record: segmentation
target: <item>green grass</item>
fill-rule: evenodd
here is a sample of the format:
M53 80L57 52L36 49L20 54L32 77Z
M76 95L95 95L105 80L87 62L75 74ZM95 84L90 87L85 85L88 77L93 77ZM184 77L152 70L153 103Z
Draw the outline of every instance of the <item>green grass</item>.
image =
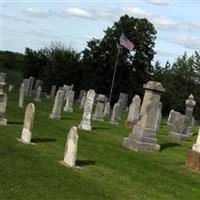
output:
M158 137L158 141L162 146L161 151L156 153L138 152L134 152L127 149L122 146L123 138L128 136L130 129L124 128L124 120L127 114L124 114L119 126L110 125L107 118L105 122L92 122L93 130L89 132L78 130L79 137L77 159L82 168L81 170L76 170L68 168L58 162L63 159L64 150L67 134L71 126L77 126L81 120L82 114L76 105L73 113L63 113L61 121L54 121L49 119L53 104L50 100L44 100L40 103L36 103L33 99L26 99L26 104L29 102L34 102L36 107L36 112L32 136L33 140L37 145L25 145L18 142L16 138L20 137L23 124L24 110L17 107L18 103L18 94L15 92L9 94L7 111L6 116L9 122L9 126L0 127L0 199L27 200L97 200L101 199L114 200L187 200L200 200L200 174L195 173L182 167L185 163L187 156L189 150L196 139L196 136L188 141L180 142L171 139L168 135L169 129L166 125L166 120L162 121L161 128ZM193 130L197 134L197 127Z

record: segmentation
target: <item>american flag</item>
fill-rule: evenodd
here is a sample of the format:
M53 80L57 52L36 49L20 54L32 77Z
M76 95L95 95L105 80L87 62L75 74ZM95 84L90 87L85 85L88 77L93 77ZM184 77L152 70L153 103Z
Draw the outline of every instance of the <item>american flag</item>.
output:
M120 45L124 46L126 48L130 51L134 51L132 50L136 47L135 46L122 32L122 35L120 37Z

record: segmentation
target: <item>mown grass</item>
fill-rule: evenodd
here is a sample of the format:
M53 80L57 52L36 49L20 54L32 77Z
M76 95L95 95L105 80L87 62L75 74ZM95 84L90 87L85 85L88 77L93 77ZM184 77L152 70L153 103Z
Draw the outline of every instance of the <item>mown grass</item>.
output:
M110 125L108 117L105 122L92 121L93 131L89 132L78 130L79 136L77 163L83 168L80 170L69 169L58 162L63 159L64 149L67 134L71 126L77 126L81 120L82 114L79 110L77 104L74 107L74 113L62 113L62 120L58 121L49 120L49 116L54 102L46 99L39 103L31 99L26 99L26 104L29 102L34 102L36 107L36 112L33 131L32 140L37 145L25 145L18 142L16 138L20 137L23 124L24 109L18 108L18 92L11 92L8 96L8 104L6 116L10 125L4 127L0 127L0 199L29 200L35 199L40 200L67 200L98 200L102 199L113 200L188 200L190 199L195 200L200 199L200 174L195 173L184 168L185 161L189 150L196 139L196 136L185 142L178 142L171 139L168 135L169 130L166 124L166 119L163 119L158 137L158 142L162 146L161 151L156 153L138 152L134 152L127 149L122 146L123 138L128 136L131 130L124 127L124 120L127 114L123 114L122 119L119 126ZM197 127L193 130L197 134Z

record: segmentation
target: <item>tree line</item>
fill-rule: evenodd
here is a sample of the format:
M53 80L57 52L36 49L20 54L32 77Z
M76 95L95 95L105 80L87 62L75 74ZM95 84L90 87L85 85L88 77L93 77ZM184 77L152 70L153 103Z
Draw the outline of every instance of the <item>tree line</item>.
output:
M173 63L166 62L165 66L161 66L157 61L153 66L152 61L156 53L154 49L157 32L152 23L145 19L140 19L124 15L118 21L114 23L112 27L108 27L104 32L104 37L101 39L94 38L87 42L87 46L82 52L78 52L70 47L65 47L62 43L54 42L49 46L36 51L30 48L25 48L24 63L24 77L32 76L39 79L43 80L47 91L50 91L51 86L54 84L58 86L65 84L69 85L73 84L77 94L82 89L94 89L98 93L109 95L110 88L112 79L117 52L117 45L122 32L135 44L135 50L132 54L125 48L121 48L113 92L112 104L117 101L120 91L129 94L129 104L136 93L142 97L144 92L143 88L143 84L150 80L162 82L163 86L166 88L166 92L162 95L163 109L163 114L168 114L171 108L184 113L185 107L185 101L192 92L197 102L196 111L196 116L198 116L200 107L198 102L200 102L200 56L199 52L194 52L194 55L188 57L186 53L180 57Z

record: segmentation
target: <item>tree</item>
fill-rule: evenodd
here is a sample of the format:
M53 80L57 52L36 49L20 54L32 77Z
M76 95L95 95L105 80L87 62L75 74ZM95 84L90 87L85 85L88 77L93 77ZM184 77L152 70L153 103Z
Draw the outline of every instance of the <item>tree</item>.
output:
M155 53L153 48L155 44L156 31L152 24L146 19L139 19L125 15L121 17L119 21L114 23L112 27L105 30L105 35L102 40L93 39L87 43L87 48L83 52L83 60L82 64L84 69L83 73L82 86L88 89L93 88L99 93L109 94L117 52L117 44L122 33L123 33L136 45L135 55L130 54L128 50L124 48L121 48L121 53L120 53L113 93L114 95L113 101L117 100L119 92L124 92L128 93L131 98L135 93L142 94L143 90L142 85L150 79L150 74L152 71L152 67L151 62Z

